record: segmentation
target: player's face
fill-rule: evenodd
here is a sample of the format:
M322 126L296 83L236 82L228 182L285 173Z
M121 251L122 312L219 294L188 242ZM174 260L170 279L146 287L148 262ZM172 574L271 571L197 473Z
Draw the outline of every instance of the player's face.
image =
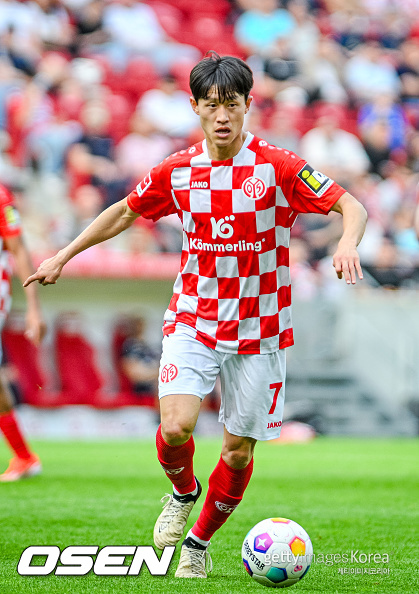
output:
M244 141L245 136L243 130L244 116L248 112L252 99L251 95L246 101L243 95L237 95L232 99L221 102L215 89L212 89L206 99L200 98L197 103L191 96L191 104L194 111L199 115L201 126L204 132L207 142L208 151L211 158L215 160L225 160L234 156L238 153Z

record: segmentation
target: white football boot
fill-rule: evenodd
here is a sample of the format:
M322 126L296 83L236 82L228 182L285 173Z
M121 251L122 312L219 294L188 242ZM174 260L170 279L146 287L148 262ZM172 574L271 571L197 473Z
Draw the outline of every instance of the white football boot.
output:
M161 499L162 503L166 500L162 511L156 522L154 529L154 542L157 548L162 549L166 546L175 545L181 540L189 516L202 491L201 483L195 478L198 489L196 496L188 495L181 495L167 494Z
M174 577L183 578L207 578L207 571L212 572L212 559L206 547L203 547L191 538L186 538L182 544L180 560Z

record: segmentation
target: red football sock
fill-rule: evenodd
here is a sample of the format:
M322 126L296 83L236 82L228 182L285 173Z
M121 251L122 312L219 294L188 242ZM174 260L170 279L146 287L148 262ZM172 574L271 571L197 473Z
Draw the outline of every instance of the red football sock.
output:
M195 524L191 530L194 535L205 541L209 541L214 533L222 526L240 502L251 477L253 469L253 458L246 468L242 469L234 469L226 464L221 457L209 479L209 489L201 512Z
M3 433L6 440L12 449L19 458L26 459L30 459L31 454L19 428L17 420L13 410L7 413L0 414L0 429Z
M193 471L193 457L195 448L193 436L184 444L177 446L172 446L166 443L161 433L161 425L157 429L156 440L157 452L159 461L173 485L180 494L185 494L193 492L197 487Z

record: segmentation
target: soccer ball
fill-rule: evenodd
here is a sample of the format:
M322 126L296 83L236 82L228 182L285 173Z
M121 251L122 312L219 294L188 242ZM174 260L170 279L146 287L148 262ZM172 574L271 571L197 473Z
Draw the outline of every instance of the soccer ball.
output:
M251 577L260 584L270 587L282 588L290 586L298 582L308 572L313 554L313 547L309 536L305 530L293 520L282 518L269 518L260 522L253 527L245 537L242 548L242 555L244 566Z

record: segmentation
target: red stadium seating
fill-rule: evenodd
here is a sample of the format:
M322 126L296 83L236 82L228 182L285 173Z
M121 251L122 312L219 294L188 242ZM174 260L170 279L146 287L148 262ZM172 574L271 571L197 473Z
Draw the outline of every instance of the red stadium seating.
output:
M48 374L41 364L41 349L36 347L25 337L24 332L25 328L24 317L18 312L13 312L10 316L7 324L2 334L2 341L8 363L12 365L17 372L17 383L21 392L23 403L39 407L50 407L59 406L60 393L49 386L53 386L53 379Z
M190 93L189 80L191 70L196 63L188 60L180 60L171 66L171 73L175 78L180 89Z
M296 121L296 127L302 135L314 128L319 117L330 110L334 112L338 119L338 123L340 128L358 136L359 134L356 110L353 110L343 105L329 104L325 102L318 101L312 105L305 107L300 116Z
M190 18L185 31L185 41L195 46L204 54L210 50L216 51L221 55L235 55L241 57L243 53L235 43L232 35L231 26L226 25L217 17L209 15L195 14Z
M196 15L208 15L216 17L223 21L229 13L231 9L230 3L226 0L214 0L210 2L185 0L166 0L166 3L174 6L184 14L189 17ZM154 8L155 2L152 0L148 3Z
M62 320L58 323L52 348L55 355L57 378L50 377L41 364L41 349L36 348L24 335L24 321L21 315L14 319L12 314L11 321L3 331L3 345L8 361L17 371L17 382L22 395L22 403L41 408L53 408L71 405L86 405L101 409L109 409L127 406L145 406L155 409L157 404L156 394L145 394L140 397L132 391L130 382L123 372L119 363L121 348L126 336L122 322L117 325L112 339L113 367L117 377L117 385L114 390L106 391L103 388L105 380L96 363L96 352L82 331L76 332L67 330ZM58 389L53 388L58 379Z
M117 94L109 94L109 96L105 99L110 111L111 119L109 129L111 135L115 143L117 143L125 136L129 133L129 122L135 107L125 96Z
M4 329L2 336L3 348L7 354L7 358L16 368L18 375L18 382L25 402L33 402L41 391L45 384L45 377L40 365L39 358L39 351L24 335L24 331L9 326Z
M184 14L174 5L161 2L153 2L152 7L157 16L158 20L168 36L179 42L182 41L183 31L185 20Z
M118 91L113 90L123 95L134 105L135 105L144 92L158 86L160 78L152 62L147 57L135 57L130 59L125 70L120 75L118 83Z
M103 387L104 381L96 365L94 349L82 333L73 329L69 330L66 326L68 320L64 318L64 322L59 322L55 336L55 348L56 362L61 394L60 404L93 404L97 392Z

